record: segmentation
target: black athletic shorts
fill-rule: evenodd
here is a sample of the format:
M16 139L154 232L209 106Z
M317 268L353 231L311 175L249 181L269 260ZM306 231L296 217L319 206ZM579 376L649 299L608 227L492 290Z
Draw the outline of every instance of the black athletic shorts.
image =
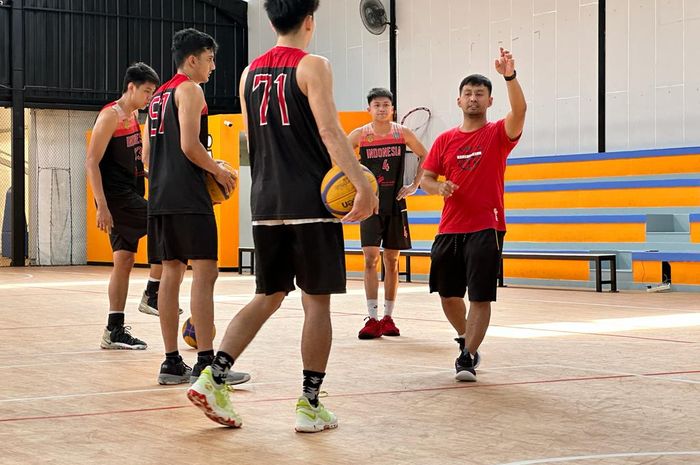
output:
M361 243L362 247L370 246L381 247L392 250L405 250L411 248L411 243L407 213L404 211L399 215L373 215L360 223Z
M123 250L135 253L137 252L139 240L147 234L147 200L136 193L130 196L110 197L107 202L109 210L113 220L113 226L110 236L110 241L113 252Z
M178 260L186 264L188 260L218 260L218 243L216 219L214 215L202 214L172 214L170 215L153 215L148 217L148 249L149 263L159 263L163 260Z
M294 225L253 225L256 267L256 293L269 295L279 292L287 293L295 289L294 281L296 277L296 285L308 294L320 295L342 293L346 293L346 275L343 232L341 223L329 222L319 222Z
M497 278L500 266L500 261L505 232L488 229L471 233L461 234L440 234L436 236L431 252L431 263L429 283L431 293L438 292L441 297L464 297L467 290L469 301L478 302L496 301Z

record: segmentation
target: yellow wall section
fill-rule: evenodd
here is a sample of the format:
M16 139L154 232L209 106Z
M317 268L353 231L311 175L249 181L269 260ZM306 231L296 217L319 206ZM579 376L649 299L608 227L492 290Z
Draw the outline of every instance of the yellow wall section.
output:
M671 268L672 284L679 284L700 285L700 262L670 262Z
M690 223L690 240L691 242L700 243L700 222Z
M557 260L548 260L504 259L504 276L508 277L527 278L553 279L589 281L589 262Z
M662 278L661 262L645 261L634 261L632 265L633 277L633 282L652 282L656 283L661 282Z
M664 187L660 188L618 189L606 189L567 191L524 192L505 192L505 209L532 209L565 208L625 207L641 207L672 206L676 207L691 206L696 206L700 197L700 187Z
M526 241L524 242L644 242L646 234L644 223L597 224L516 224L510 223L507 227L506 241L511 242Z
M700 262L669 262L671 268L672 284L677 284L700 285ZM645 283L658 283L662 281L661 270L662 267L661 262L649 261L635 261L633 264L633 278L634 282Z
M700 172L700 154L619 159L572 162L547 163L520 165L508 165L505 175L506 181L568 178L591 178L636 175L651 175L677 173L695 173Z

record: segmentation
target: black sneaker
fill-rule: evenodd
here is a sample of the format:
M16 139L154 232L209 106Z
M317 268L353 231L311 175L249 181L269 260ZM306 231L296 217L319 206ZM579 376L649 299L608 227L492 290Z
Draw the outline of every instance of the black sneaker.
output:
M198 359L193 368L190 380L190 384L195 383L201 374L202 370L213 363L214 357L210 356L203 359L199 358ZM244 383L250 380L251 378L249 374L244 372L236 372L232 370L229 370L225 382L226 385L235 385Z
M473 361L471 356L466 350L455 360L455 366L456 372L455 379L460 381L476 382L476 374Z
M477 350L473 357L473 368L475 369L479 367L481 360L480 354L478 350ZM458 337L454 339L459 345L460 353L463 352L466 346L465 342L465 338Z
M152 295L148 294L145 290L139 305L138 310L143 313L156 316L159 316L158 305L157 292ZM179 308L179 315L184 314L183 309Z
M105 328L103 334L100 346L104 349L116 349L139 350L143 350L147 348L146 342L134 337L130 333L130 327L118 326L111 330Z
M158 383L162 385L172 385L181 384L189 382L192 372L192 368L185 364L182 357L178 356L178 358L167 358L161 365L160 372L158 378Z

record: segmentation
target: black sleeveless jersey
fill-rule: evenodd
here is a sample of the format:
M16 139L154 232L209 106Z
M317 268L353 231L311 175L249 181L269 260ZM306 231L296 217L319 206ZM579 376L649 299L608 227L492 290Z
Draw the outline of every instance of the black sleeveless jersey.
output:
M307 53L301 49L276 46L251 63L245 85L244 96L247 108L247 125L252 178L251 197L252 220L266 220L328 218L333 217L324 207L320 194L321 181L332 165L330 157L322 140L307 98L298 86L296 76L297 65Z
M403 185L406 148L406 142L403 135L402 126L392 122L390 132L384 136L375 134L371 123L363 126L359 145L360 151L361 163L371 170L377 179L379 195L379 215L398 215L407 208L405 198L397 202L396 198Z
M110 108L118 114L119 122L106 148L102 159L99 165L104 193L108 200L115 198L129 196L134 193L143 196L145 192L144 175L144 167L141 159L142 149L142 143L140 129L135 112L127 115L115 101L103 107L103 111Z
M190 161L182 150L180 140L180 129L177 106L175 102L175 96L178 86L190 79L182 74L176 74L172 79L164 84L155 92L149 107L150 162L149 177L149 215L180 214L213 214L212 202L205 185L205 171ZM200 132L200 141L206 148L208 135L207 115L208 111L206 104L201 111Z

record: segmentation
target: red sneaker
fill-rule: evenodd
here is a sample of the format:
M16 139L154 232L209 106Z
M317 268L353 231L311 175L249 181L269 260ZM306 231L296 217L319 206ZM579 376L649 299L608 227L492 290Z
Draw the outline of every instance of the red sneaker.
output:
M382 336L382 328L381 324L379 320L373 318L367 317L365 325L359 332L358 337L360 339L369 339L378 338Z
M400 336L400 331L396 326L391 316L385 315L380 322L381 330L381 334L385 336Z

